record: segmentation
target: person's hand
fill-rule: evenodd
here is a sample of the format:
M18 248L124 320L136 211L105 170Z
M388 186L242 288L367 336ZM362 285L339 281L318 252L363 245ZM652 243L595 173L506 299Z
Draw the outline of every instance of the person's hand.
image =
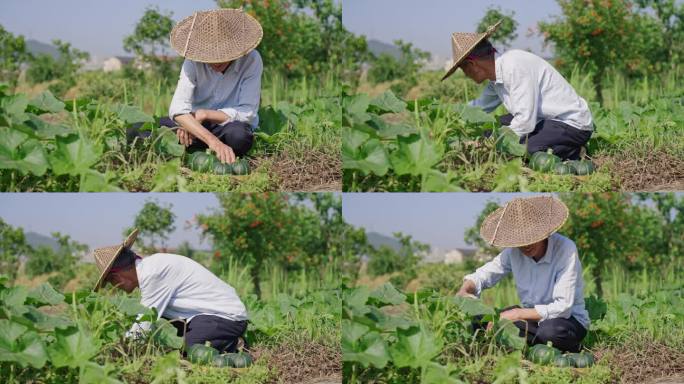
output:
M219 140L215 139L209 144L209 148L216 153L218 159L223 163L231 163L235 162L236 157L231 147L230 147Z
M523 320L522 319L521 313L522 309L520 308L514 308L500 313L500 319L507 319L511 321Z
M477 299L477 296L464 290L459 290L456 294L457 296L470 298L475 299Z
M488 322L486 328L486 332L488 332L492 330L494 325L494 323L492 322Z
M180 128L176 129L176 134L179 140L180 144L184 145L186 147L190 146L195 138L193 135L184 129Z

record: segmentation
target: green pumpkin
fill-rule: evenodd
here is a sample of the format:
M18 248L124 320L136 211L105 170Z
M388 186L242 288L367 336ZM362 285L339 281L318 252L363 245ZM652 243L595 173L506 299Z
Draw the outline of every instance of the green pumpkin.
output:
M187 351L187 356L189 361L193 363L200 364L210 364L214 362L214 358L219 355L218 351L210 346L210 342L207 341L204 345L202 344L194 344L189 347Z
M566 355L573 361L573 365L578 368L583 368L592 366L594 364L595 360L593 355L585 352L579 353L573 353Z
M232 165L232 174L237 175L245 175L249 174L249 164L247 160L243 159L237 159Z
M218 175L228 175L232 174L232 168L231 164L229 164L221 163L220 161L216 161L213 165L213 172Z
M214 165L214 157L205 152L199 151L190 154L188 158L188 163L190 167L193 171L200 172L207 172L211 170Z
M557 349L549 345L538 344L531 347L528 351L528 358L533 362L538 364L547 365L553 363L557 357L561 355L561 352Z
M557 367L574 367L574 360L566 355L561 355L556 357L554 361L554 365Z
M244 368L249 366L253 363L253 359L252 358L249 354L243 353L238 353L234 354L230 354L232 359L233 367L238 368Z
M531 155L529 163L531 168L537 171L544 172L549 172L554 170L555 165L561 162L561 159L551 153L545 152L539 151L541 152L536 152Z
M233 361L232 354L222 354L214 357L213 362L213 366L220 367L233 367Z
M573 168L573 173L577 175L588 175L594 172L595 166L592 161L586 160L577 161L569 162L571 167Z
M572 167L564 163L556 163L553 170L555 174L560 175L569 175L575 173L572 171L574 171Z

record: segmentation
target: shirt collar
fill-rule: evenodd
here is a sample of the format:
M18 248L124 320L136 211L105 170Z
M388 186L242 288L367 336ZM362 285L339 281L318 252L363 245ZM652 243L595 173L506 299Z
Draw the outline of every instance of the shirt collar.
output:
M552 252L553 246L553 235L550 235L548 239L546 251L544 255L537 263L537 264L546 263L551 263L553 256L553 250Z

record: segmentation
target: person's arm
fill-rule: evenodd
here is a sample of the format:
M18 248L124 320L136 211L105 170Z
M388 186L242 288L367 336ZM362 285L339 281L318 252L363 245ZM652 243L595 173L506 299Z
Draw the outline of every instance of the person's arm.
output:
M484 110L485 112L490 113L496 109L501 103L500 99L494 88L494 84L490 81L488 85L484 88L482 93L477 99L473 100L468 103L469 105L474 107L478 107Z
M539 97L539 87L536 79L533 74L524 69L514 69L512 72L504 75L504 86L508 91L511 102L511 107L509 111L513 117L509 126L511 130L521 137L525 135L533 132L537 123L537 116Z
M239 85L238 104L219 109L218 111L224 114L228 117L222 121L218 121L219 125L234 121L249 123L257 116L260 102L261 92L261 80L263 69L263 65L261 57L258 51L252 51L248 58L244 75Z
M553 289L553 301L545 305L535 305L533 309L538 312L540 316L539 320L544 320L556 318L569 318L571 315L576 293L576 288L578 276L581 276L582 272L576 247L574 244L570 244L561 254L557 255L564 263L557 276Z
M463 284L459 290L459 294L467 296L468 295L480 296L482 290L493 286L502 278L511 271L509 251L505 250L493 259L478 269L473 273L465 276Z
M231 147L225 144L207 129L191 114L183 114L175 116L175 120L186 132L204 142L210 149L216 153L219 160L224 163L231 163L235 161L235 155Z

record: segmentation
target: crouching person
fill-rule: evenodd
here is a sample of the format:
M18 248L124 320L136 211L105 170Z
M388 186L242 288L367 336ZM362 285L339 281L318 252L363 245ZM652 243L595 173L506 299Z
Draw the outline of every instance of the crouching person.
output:
M563 202L551 196L540 196L529 198L518 198L511 201L488 216L481 225L480 234L487 243L504 249L500 254L473 273L465 276L464 281L458 293L459 296L479 296L482 290L492 287L508 273L513 273L521 306L508 307L500 313L500 318L511 320L520 330L520 335L526 338L529 345L550 343L560 351L579 352L582 339L586 336L590 321L584 302L582 268L574 242L556 232L568 218L568 209Z
M204 267L191 259L183 256L165 253L157 253L143 258L136 254L131 248L139 232L135 229L121 245L99 248L94 251L95 262L101 273L94 289L96 291L108 283L128 293L139 287L141 294L141 304L149 308L156 308L160 318L179 320L172 322L178 330L178 335L184 337L186 349L193 344L203 344L208 340L212 347L221 352L236 352L238 340L246 334L248 315L245 307L233 288ZM135 334L147 329L147 325L135 323L130 332Z

